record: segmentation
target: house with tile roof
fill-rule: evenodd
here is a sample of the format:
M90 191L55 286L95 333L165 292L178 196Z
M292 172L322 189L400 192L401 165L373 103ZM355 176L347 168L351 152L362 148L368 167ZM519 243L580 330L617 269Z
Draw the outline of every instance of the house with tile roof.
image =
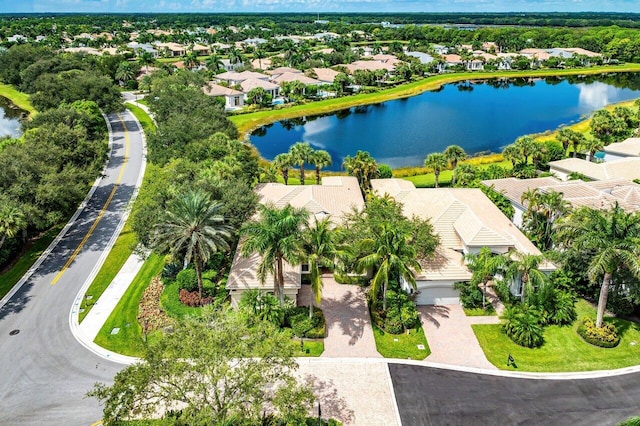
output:
M596 163L577 158L568 158L550 162L550 172L562 180L567 180L572 173L577 173L583 175L592 180L604 180L617 178L632 181L640 178L640 157L627 157L601 163Z
M214 82L208 82L203 88L203 92L208 95L214 97L220 97L224 98L225 102L225 109L230 110L241 108L245 105L244 100L245 95L243 92L227 87L215 84Z
M429 220L440 239L434 258L423 262L422 271L416 275L418 295L415 302L420 305L459 303L459 292L454 287L456 282L471 280L472 274L465 265L464 256L471 253L478 253L482 247L488 247L494 254L504 254L514 251L537 255L542 254L531 242L479 189L459 188L416 189L413 183L400 179L372 179L371 184L373 192L381 196L387 194L402 203L404 215ZM512 283L511 290L514 295L520 295L522 283L517 280ZM541 266L541 270L548 272L555 270L555 265L545 261Z
M308 211L310 216L319 219L327 217L336 225L341 224L348 213L354 209L363 210L364 202L356 177L340 176L324 177L321 185L312 185L296 186L277 183L258 184L255 189L261 204L271 204L281 208L289 205L299 208L304 208ZM255 253L248 257L244 257L240 254L241 240L234 256L226 288L230 291L232 305L236 307L244 292L254 289L269 292L273 290L273 276L269 274L263 284L258 278L258 266L261 261L261 256ZM300 287L303 271L303 265L292 265L285 262L284 269L284 294L295 301Z
M629 138L621 142L616 143L612 143L604 147L604 161L607 162L614 161L620 159L632 157L640 157L640 138Z

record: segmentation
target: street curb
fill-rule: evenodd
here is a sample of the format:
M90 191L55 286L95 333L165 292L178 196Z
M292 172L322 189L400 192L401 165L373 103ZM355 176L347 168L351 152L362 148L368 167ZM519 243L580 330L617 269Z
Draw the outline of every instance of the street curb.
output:
M116 362L124 364L130 364L135 362L139 359L119 354L105 349L96 344L92 341L88 341L80 330L79 317L79 308L83 297L89 287L102 267L116 240L119 236L130 214L132 205L136 199L145 174L146 166L147 150L146 137L141 125L132 113L128 112L139 127L143 147L142 154L142 162L134 190L126 208L114 232L101 256L77 294L70 310L69 317L69 324L72 334L80 344L95 354L103 358ZM113 136L111 124L107 119L110 137L110 141ZM138 256L135 252L130 256ZM124 120L119 115L119 119Z
M107 117L101 110L101 113L107 124L109 136L108 141L108 150L107 157L102 172L95 180L87 195L76 210L64 227L31 267L27 271L22 277L0 301L0 308L2 308L20 289L47 258L53 250L59 243L69 230L86 207L89 201L97 189L100 183L106 174L106 170L112 155L113 146L112 127Z

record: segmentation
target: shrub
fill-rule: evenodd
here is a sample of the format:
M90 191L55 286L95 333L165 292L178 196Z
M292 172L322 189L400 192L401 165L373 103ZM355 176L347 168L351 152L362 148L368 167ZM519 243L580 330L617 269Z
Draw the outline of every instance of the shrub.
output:
M514 305L519 299L512 294L510 290L509 285L506 281L500 280L495 282L494 289L499 298L506 307Z
M567 325L573 323L577 318L577 313L575 307L575 299L573 294L565 291L556 290L554 290L555 295L554 308L549 319L551 323L559 325Z
M605 348L612 348L617 346L620 342L620 338L617 334L616 327L610 323L603 323L602 327L597 328L593 319L587 318L581 322L577 330L578 334L587 342L593 345Z
M299 337L304 337L313 339L324 338L326 333L326 323L323 311L316 307L314 307L312 319L309 319L308 307L301 306L297 307L294 307L286 312L284 320L284 327L290 327L295 335Z
M342 274L338 272L334 272L334 278L338 284L344 284L366 285L368 281L367 277L359 275L354 275Z
M162 278L167 278L165 279L173 280L182 269L182 266L178 263L173 262L167 264L163 267L162 274Z
M483 297L482 292L478 286L469 282L457 282L454 287L460 291L460 301L464 308L468 309L481 308L483 307L482 304Z
M420 325L419 314L412 299L408 294L401 290L397 291L387 290L387 307L386 311L382 309L383 301L377 300L372 303L371 310L372 321L380 328L387 333L392 334L400 334L405 330L415 328Z
M294 334L298 337L305 337L308 331L309 331L313 328L313 324L312 320L307 315L304 319L300 318L292 324L292 330Z
M383 329L386 333L393 334L399 334L403 333L404 329L402 322L397 318L399 317L389 317L385 320Z
M198 291L194 291L190 292L185 289L180 289L179 297L181 302L185 305L192 307L197 307L206 305L212 303L213 299L212 297L206 297L200 298Z
M631 314L634 310L634 305L632 301L624 294L620 291L613 291L609 296L607 303L607 309L612 312L616 315L621 316L627 316Z
M244 310L254 317L256 319L270 322L278 326L281 326L283 322L285 312L278 300L273 294L261 292L257 290L250 290L243 294L239 302L239 308Z
M520 305L515 307L511 307L506 310L504 316L508 321L503 325L503 329L509 338L515 343L521 346L532 348L541 346L544 342L543 334L544 330L540 323L540 314L535 308L525 305Z
M386 164L379 164L378 167L379 174L379 178L391 178L393 174L390 166Z
M196 273L194 269L185 269L181 271L176 275L176 280L179 289L183 289L188 292L192 292L198 289L197 277Z

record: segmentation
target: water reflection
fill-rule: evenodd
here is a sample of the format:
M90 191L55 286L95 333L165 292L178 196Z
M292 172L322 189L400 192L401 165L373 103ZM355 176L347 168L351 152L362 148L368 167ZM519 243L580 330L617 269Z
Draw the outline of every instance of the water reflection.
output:
M590 84L579 84L575 85L579 88L579 106L584 109L591 110L597 110L613 102L610 100L617 94L618 89L601 82L595 82Z
M0 138L8 136L13 137L21 136L21 126L20 119L26 115L26 112L13 106L8 99L0 96Z

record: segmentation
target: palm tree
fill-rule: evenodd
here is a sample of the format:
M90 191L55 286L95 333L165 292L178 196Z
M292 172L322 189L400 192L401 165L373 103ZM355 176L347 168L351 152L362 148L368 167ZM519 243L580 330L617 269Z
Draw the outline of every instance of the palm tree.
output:
M512 165L512 167L515 167L517 162L520 158L520 152L518 148L513 144L512 144L505 147L502 152L504 159L510 161Z
M118 66L115 73L115 79L120 81L123 85L124 84L129 81L134 79L136 75L136 71L133 66L133 64L127 61L122 61Z
M149 66L155 64L156 60L151 53L143 50L141 50L138 58L138 62L141 66L145 66L145 70L148 71Z
M539 146L536 141L532 137L528 136L522 136L515 140L514 145L517 149L522 160L522 164L527 164L530 157L536 155L539 149Z
M523 216L523 225L530 239L542 250L548 250L552 248L553 244L552 240L555 223L568 212L570 208L570 204L563 198L563 194L552 190L548 191L541 191L537 188L524 192L521 198L522 204L527 203L527 209Z
M258 267L258 279L264 284L268 273L272 273L274 280L274 294L278 297L280 304L284 306L284 262L291 264L297 264L303 256L302 230L308 223L309 214L307 210L288 205L283 208L278 208L273 205L259 205L259 219L246 223L239 232L247 238L242 244L241 253L245 257L257 252L263 257Z
M477 178L476 173L476 169L473 165L466 163L461 163L454 169L453 174L455 184L459 187L465 187L471 185Z
M224 65L222 59L222 58L219 54L214 52L205 60L205 65L207 69L213 72L216 72L220 70Z
M589 162L595 162L595 154L604 148L604 142L597 138L593 138L591 139L586 139L583 143L584 148L588 151L589 155Z
M229 59L230 63L235 64L244 62L244 58L240 50L234 47L233 47L228 51Z
M350 176L355 176L358 180L362 191L365 192L370 188L370 180L377 177L379 175L378 166L374 158L366 151L360 151L359 149L354 157L346 156L343 162L342 166Z
M391 279L396 279L400 285L402 279L414 289L417 288L414 272L421 272L421 265L416 259L416 249L409 242L409 237L404 230L394 226L390 223L378 223L372 228L373 237L360 241L359 251L365 254L356 261L356 269L361 273L373 269L375 273L371 281L370 290L371 297L374 301L378 297L381 287L383 291L383 310L386 310L386 299L388 284Z
M259 67L261 70L262 68L262 59L266 58L266 54L265 50L260 47L257 47L255 50L253 55L255 59L258 59Z
M475 285L483 284L483 307L485 306L486 298L486 288L489 281L493 279L495 275L503 269L506 263L504 256L493 254L488 247L482 247L476 255L472 253L465 255L465 260L468 268L472 273L471 283Z
M533 289L542 287L548 282L548 278L539 268L540 263L545 259L540 255L528 254L517 251L510 257L505 275L507 279L515 280L520 279L522 284L521 295L521 301L524 302L527 294Z
M170 252L174 257L178 256L183 257L185 265L193 262L197 277L199 294L202 299L202 269L212 254L221 250L226 251L230 250L229 242L232 238L233 228L225 223L224 217L220 213L223 206L218 202L212 202L208 194L202 191L198 190L188 192L179 197L170 204L166 213L166 219L157 225L153 243L154 248L161 252Z
M281 153L274 158L273 163L278 169L281 172L285 185L288 185L289 171L293 165L293 161L290 154L286 153Z
M183 61L186 68L191 69L198 67L201 63L197 56L197 53L194 51L189 51L185 56Z
M320 220L315 219L314 226L309 226L305 229L304 240L305 250L307 254L307 261L309 265L312 292L315 297L315 303L320 304L322 293L322 279L320 266L329 267L333 265L336 254L336 247L331 228L332 224L328 216ZM309 312L309 317L312 318L313 314L313 301L310 301Z
M435 187L438 188L440 174L441 170L447 167L447 160L444 154L440 153L431 153L426 157L424 161L424 165L432 169L435 175Z
M308 163L313 152L314 151L310 144L306 142L297 142L290 148L289 153L290 156L294 165L298 165L300 169L300 184L305 186L305 163Z
M466 153L463 148L457 145L450 145L445 149L443 153L447 161L451 163L452 170L455 170L457 166L459 161L465 160L467 157ZM456 177L454 172L453 179L453 183L455 186Z
M332 164L332 160L331 156L327 151L323 150L315 150L311 155L309 159L309 163L314 165L316 170L316 184L320 185L320 178L321 180L320 173L322 168L328 166Z
M2 207L0 207L0 249L4 243L6 238L14 238L18 233L26 228L27 224L26 219L24 214L17 206L10 203L3 203Z
M585 139L582 134L573 130L567 128L560 131L557 138L559 142L563 145L564 153L565 158L568 151L569 146L572 146L573 150L573 158L576 158L577 153L580 145L584 143Z
M609 290L614 274L622 267L626 267L636 278L640 278L640 214L626 212L616 203L609 211L602 211L585 207L575 211L568 219L559 225L558 240L564 244L566 248L579 251L590 257L588 272L589 278L593 281L603 275L598 303L597 312L596 327L601 327L607 303Z

